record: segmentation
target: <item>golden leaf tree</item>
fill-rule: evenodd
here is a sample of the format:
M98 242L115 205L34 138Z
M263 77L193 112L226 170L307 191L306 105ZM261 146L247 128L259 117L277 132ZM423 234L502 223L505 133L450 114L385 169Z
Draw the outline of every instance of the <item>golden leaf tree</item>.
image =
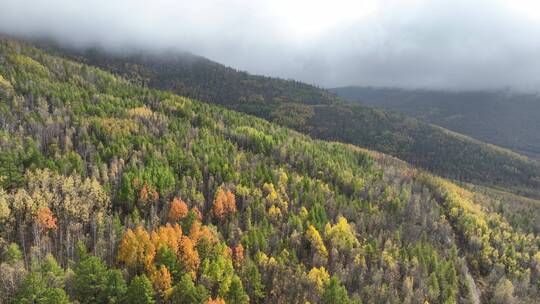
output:
M198 253L195 247L195 243L187 236L182 236L179 246L179 258L186 272L190 272L193 276L200 265L200 261Z
M120 243L118 257L118 261L123 263L129 267L132 267L136 269L143 269L148 272L152 271L154 258L156 253L156 249L148 232L139 226L134 230L128 229L124 235Z
M184 218L188 215L188 207L186 203L180 199L176 197L175 197L171 203L168 215L168 219L172 222L176 222Z
M161 267L152 274L151 279L154 289L162 293L164 293L171 288L172 282L172 278L170 273L166 266L162 265Z
M223 219L227 215L236 213L237 211L235 195L229 190L224 190L223 188L219 188L216 194L213 205L212 210L214 216L219 219Z
M37 222L40 228L44 230L48 230L55 229L57 228L56 219L50 209L46 207L43 207L38 210L37 217Z

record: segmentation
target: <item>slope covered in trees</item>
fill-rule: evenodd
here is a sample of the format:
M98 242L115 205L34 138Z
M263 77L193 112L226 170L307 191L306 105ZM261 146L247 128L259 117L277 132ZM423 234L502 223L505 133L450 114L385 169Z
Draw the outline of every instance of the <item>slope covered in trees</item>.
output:
M502 189L527 196L540 197L540 164L517 154L472 139L394 112L370 108L342 100L322 89L298 82L252 75L232 69L206 59L188 54L180 55L163 54L151 55L114 55L94 49L79 51L56 48L54 50L77 60L99 66L129 79L134 83L143 84L155 88L171 90L178 94L222 105L227 108L258 116L324 140L335 140L362 146L398 157L414 165L446 177Z
M509 225L505 218L479 204L474 193L415 169L397 159L344 144L316 140L264 120L169 93L138 86L99 69L56 57L17 41L2 39L0 43L0 252L0 299L2 303L259 303L476 303L480 300L491 303L534 302L539 298L540 270L539 236L534 232L526 233Z
M400 112L472 137L526 154L538 159L540 155L540 113L540 96L536 94L517 93L508 91L483 91L461 92L421 90L411 90L384 88L356 87L344 87L331 90L340 96L366 105L395 110Z

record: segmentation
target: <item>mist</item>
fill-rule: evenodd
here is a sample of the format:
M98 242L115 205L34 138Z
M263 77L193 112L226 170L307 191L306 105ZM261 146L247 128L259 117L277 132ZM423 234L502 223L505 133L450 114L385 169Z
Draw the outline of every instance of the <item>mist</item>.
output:
M93 1L71 0L1 0L0 32L26 38L49 38L71 47L98 47L117 52L139 49L150 52L169 51L190 52L251 73L295 79L326 87L352 85L461 90L511 89L523 91L536 91L540 86L540 5L532 0L485 0L423 1L419 0L317 1L237 1L187 1L97 0Z

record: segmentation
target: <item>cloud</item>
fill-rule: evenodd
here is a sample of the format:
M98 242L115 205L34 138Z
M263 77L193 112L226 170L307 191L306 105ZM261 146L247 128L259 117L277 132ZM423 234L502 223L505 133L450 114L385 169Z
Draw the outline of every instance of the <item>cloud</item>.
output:
M0 31L15 35L55 38L66 44L84 47L96 45L115 50L138 48L152 50L168 49L192 52L234 67L256 73L297 79L324 86L363 85L458 89L480 89L511 88L529 90L540 88L540 19L540 5L533 0L430 0L371 0L297 1L277 0L271 1L209 0L187 1L161 0L148 1L138 0L3 0L0 12Z

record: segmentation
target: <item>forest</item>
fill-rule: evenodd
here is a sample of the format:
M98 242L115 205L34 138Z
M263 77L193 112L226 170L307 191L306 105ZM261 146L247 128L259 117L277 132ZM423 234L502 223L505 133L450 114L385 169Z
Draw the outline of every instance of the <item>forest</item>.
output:
M380 107L397 111L466 135L509 149L536 159L540 158L540 139L537 131L540 127L540 122L537 118L540 112L540 98L537 93L511 89L463 91L427 90L410 90L391 88L353 87L346 87L336 88L329 90L348 100L359 102L364 105Z
M149 86L126 76L122 77L10 38L0 38L0 303L14 303L382 303L536 303L540 295L540 236L526 221L538 221L540 207L535 202L519 200L524 208L500 207L511 194L493 194L490 189L460 185L387 155L344 143L317 140L284 126L301 122L274 112L273 122ZM521 184L522 159L508 160L496 153L486 160L497 170L518 171L510 181L498 181L497 171L484 173L499 184ZM301 131L318 114L317 107L306 109L296 102L281 113L296 112L306 125L290 126ZM477 147L464 140L464 149ZM330 118L320 124L333 124Z
M40 41L40 45L58 55L97 66L128 79L133 83L145 85L152 88L168 90L180 95L223 106L227 108L263 118L323 140L333 140L348 143L392 155L423 169L447 178L469 182L533 198L540 199L540 163L523 155L462 135L469 134L476 138L486 138L470 132L460 134L393 111L368 107L355 102L349 102L326 90L296 81L255 75L233 69L207 59L190 54L148 53L134 51L126 54L110 53L98 48L80 49L62 47L49 41ZM502 135L516 130L516 123L509 127L500 116L510 111L498 109L498 114L491 118L498 127L489 128L491 142L515 142L513 135ZM482 125L474 130L485 130L486 118L468 117L466 124L463 120L450 124L442 123L437 119L427 120L452 129L464 130L473 123ZM407 95L403 94L398 98L388 98L392 101L402 101L406 104ZM535 130L536 122L527 121L524 128ZM428 111L433 107L422 107L412 104L410 108ZM381 98L373 92L373 103L365 103L374 106ZM469 113L478 113L479 105ZM520 131L519 134L537 133ZM467 103L467 98L458 104ZM501 128L506 128L506 132L501 132Z

